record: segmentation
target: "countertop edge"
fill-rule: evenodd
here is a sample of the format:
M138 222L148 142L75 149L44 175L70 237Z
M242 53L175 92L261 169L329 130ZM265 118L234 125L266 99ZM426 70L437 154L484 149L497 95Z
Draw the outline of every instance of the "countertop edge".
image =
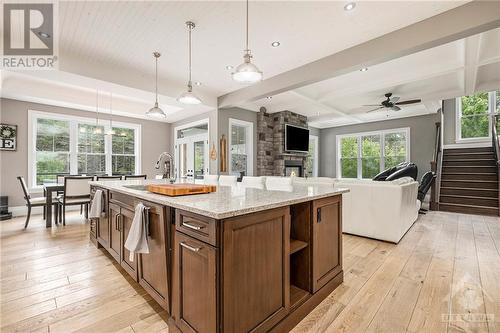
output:
M273 203L230 211L222 213L212 212L174 202L166 201L167 196L128 188L123 188L123 186L116 186L108 184L104 182L92 181L89 185L100 187L109 190L136 197L140 199L158 204L180 209L211 218L221 220L237 216L258 212L305 202L334 196L343 194L349 192L349 188L336 188L333 192L325 193L299 198L286 200L278 203Z

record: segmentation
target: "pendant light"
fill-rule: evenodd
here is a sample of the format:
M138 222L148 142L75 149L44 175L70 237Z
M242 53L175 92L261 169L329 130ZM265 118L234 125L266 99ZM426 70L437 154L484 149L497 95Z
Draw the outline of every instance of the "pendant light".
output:
M98 105L99 99L99 91L100 90L96 89L96 122L94 130L93 129L93 134L100 135L98 134L102 134L102 130L99 126L99 109Z
M232 75L233 80L241 83L252 84L262 80L263 78L263 74L251 61L252 58L251 51L249 48L249 28L248 30L249 22L249 1L247 0L246 1L246 47L244 51L244 57L243 55L244 62L236 68Z
M166 115L162 109L158 107L158 58L162 55L158 52L156 50L153 54L155 58L155 88L155 95L156 97L154 107L150 109L150 110L146 112L146 115L149 116L157 118L164 118L167 116Z
M192 44L191 39L192 30L195 28L195 24L190 21L186 21L186 25L188 29L188 54L189 52L188 59L188 69L189 73L188 78L187 91L180 95L177 99L177 101L184 104L188 104L192 105L201 104L202 102L192 91L192 82L191 77L192 67L191 62L192 55L191 48Z
M106 131L106 135L115 135L115 131L113 129L113 125L112 120L113 116L112 103L112 93L110 93L110 115L109 130Z

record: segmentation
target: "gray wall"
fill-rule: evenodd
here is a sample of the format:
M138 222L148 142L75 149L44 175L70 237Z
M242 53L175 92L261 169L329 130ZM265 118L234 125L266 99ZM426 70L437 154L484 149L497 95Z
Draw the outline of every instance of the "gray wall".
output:
M375 122L323 129L320 130L320 155L319 172L320 176L336 177L336 135L364 132L410 127L410 160L417 165L419 172L419 178L425 172L430 170L430 161L432 161L435 142L435 124L438 120L438 114L427 115Z
M218 171L217 166L218 168L219 148L219 143L217 135L217 122L218 114L217 110L213 110L208 112L187 118L171 124L171 132L170 136L171 140L171 144L169 149L170 153L175 151L175 127L181 126L192 122L208 118L209 120L209 152L211 148L214 143L217 151L217 160L211 160L209 157L209 164L210 174L217 174Z
M443 113L443 145L456 144L456 99L450 99L444 100Z
M27 180L28 174L28 154L27 150L28 146L28 110L32 110L39 111L84 117L95 118L95 113L80 110L26 102L2 98L0 102L0 119L2 123L12 124L18 126L17 144L17 151L13 152L4 151L0 151L0 194L9 196L9 206L17 206L24 205L24 201L21 188L16 176L24 176ZM170 146L171 131L170 124L159 122L119 116L114 116L112 120L137 124L141 125L141 132L142 136L141 141L141 171L150 178L156 174L154 164L159 154L163 151L167 150ZM100 119L109 119L106 115L102 115Z
M226 155L228 159L228 163L230 163L229 158L229 119L231 118L254 123L253 124L253 175L256 176L257 174L257 113L253 111L248 110L236 107L232 108L225 108L219 109L218 118L218 136L219 138L224 134L227 140L227 148ZM228 169L229 171L229 164ZM228 172L224 173L227 174Z

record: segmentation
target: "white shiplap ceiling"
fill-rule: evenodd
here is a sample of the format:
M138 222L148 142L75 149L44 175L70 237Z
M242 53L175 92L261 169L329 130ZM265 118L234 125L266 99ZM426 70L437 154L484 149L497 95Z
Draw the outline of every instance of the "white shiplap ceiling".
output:
M151 53L156 49L162 53L159 64L161 101L169 112L169 123L216 107L217 96L242 87L231 80L227 65L237 66L242 60L244 29L244 1L60 1L59 6L59 75L44 76L18 75L16 80L32 80L33 89L37 87L36 80L45 80L45 90L18 89L21 85L11 76L11 85L5 80L2 93L22 99L33 99L50 95L55 99L64 92L63 86L67 86L69 96L78 96L74 90L89 91L95 83L106 93L106 89L123 98L123 113L141 118L153 100L154 80L154 61ZM255 62L264 72L266 78L273 76L459 6L467 1L359 1L354 11L344 12L345 1L250 1L250 46L255 57ZM187 32L184 24L188 19L198 24L193 34L193 80L202 82L195 89L205 102L203 106L187 108L174 101L185 87L187 64ZM325 99L318 107L323 110L327 107L341 107ZM89 97L82 97L75 105L87 105L87 110L94 106L88 103ZM316 100L307 87L295 92ZM45 91L52 85L58 89L58 94ZM270 43L277 40L281 42L281 47L273 48ZM126 105L127 98L141 104ZM298 113L310 113L298 107ZM308 100L300 97L301 103Z
M265 106L270 113L287 109L308 116L311 126L322 128L364 122L412 116L436 112L440 105L439 100L467 95L477 91L488 91L500 88L500 29L496 29L481 34L420 52L371 67L365 72L357 71L279 94L269 99L263 99L240 106L257 111L261 106ZM390 92L401 97L401 101L409 99L422 99L422 103L406 106L399 112L384 110L366 113L374 107L363 107L363 105L377 104L385 99L384 94Z

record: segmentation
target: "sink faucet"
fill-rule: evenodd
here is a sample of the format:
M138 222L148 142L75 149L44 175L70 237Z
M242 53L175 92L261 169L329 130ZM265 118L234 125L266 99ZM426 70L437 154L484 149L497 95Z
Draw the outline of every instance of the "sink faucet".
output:
M172 155L168 152L162 152L159 156L155 166L155 170L160 168L160 164L163 158L166 157L169 159L165 161L163 171L163 179L169 179L171 183L175 182L176 178L174 168L174 159Z

